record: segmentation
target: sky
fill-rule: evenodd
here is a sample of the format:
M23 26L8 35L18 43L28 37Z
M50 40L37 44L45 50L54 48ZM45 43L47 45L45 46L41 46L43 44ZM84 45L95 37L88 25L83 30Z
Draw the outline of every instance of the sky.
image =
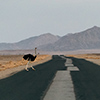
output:
M94 26L96 26L100 27L100 0L0 0L0 43L6 42L7 43L12 43L17 42L21 40L26 39L30 37L37 36L42 34L49 33L56 35L63 36L69 33L75 33L83 31Z

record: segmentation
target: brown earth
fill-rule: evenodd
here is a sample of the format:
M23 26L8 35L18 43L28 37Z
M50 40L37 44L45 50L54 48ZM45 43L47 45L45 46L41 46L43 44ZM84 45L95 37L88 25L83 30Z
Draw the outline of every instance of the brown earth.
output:
M5 78L14 74L22 70L24 70L25 66L26 65L28 61L27 61L23 59L23 55L3 55L5 56L0 56L0 79ZM53 58L51 57L53 56L47 55L38 55L35 61L34 61L29 64L29 68L31 66L35 66L35 65L43 63L48 61Z
M23 55L1 55L0 58L0 71L6 70L7 69L16 67L24 65L26 65L28 61L23 59ZM48 57L50 55L38 55L35 61L33 62L37 62L42 60ZM33 63L32 61L31 63Z
M66 56L72 57L85 59L96 64L100 65L100 54L98 53L94 53L92 54L78 54L72 55L68 55Z

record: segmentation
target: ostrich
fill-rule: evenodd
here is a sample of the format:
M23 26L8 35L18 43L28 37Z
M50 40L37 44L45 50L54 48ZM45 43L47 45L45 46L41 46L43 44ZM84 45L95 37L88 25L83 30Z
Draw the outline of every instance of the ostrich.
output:
M30 71L27 69L30 62L30 61L34 61L35 60L37 56L36 51L37 48L35 48L35 56L34 56L31 54L27 54L22 57L26 60L28 60L28 62L25 68L26 71ZM30 67L34 70L35 70L32 66Z

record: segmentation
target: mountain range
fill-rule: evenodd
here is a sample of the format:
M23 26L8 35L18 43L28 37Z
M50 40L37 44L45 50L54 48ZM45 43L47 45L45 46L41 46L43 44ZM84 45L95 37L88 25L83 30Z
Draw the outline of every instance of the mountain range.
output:
M61 37L59 36L54 35L50 33L43 34L38 36L31 37L27 39L14 43L0 43L0 50L23 50L34 49L35 47L39 47L37 48L43 51L71 51L83 49L100 49L100 27L95 26L93 27L81 32L75 33L74 34L72 33L66 35Z

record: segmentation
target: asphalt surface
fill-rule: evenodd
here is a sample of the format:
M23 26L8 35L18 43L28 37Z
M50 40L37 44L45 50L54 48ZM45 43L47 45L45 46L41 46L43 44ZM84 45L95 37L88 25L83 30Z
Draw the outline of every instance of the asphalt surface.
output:
M68 70L64 71L57 71L55 78L53 80L52 84L51 84L49 89L46 94L43 100L75 100L75 95L74 91L71 77L70 72L71 71L66 71Z
M64 59L60 57L55 55L56 56L52 56L52 60L49 61L45 63L35 66L36 71L33 71L31 68L29 72L28 72L24 70L20 72L19 72L12 76L7 78L3 79L0 80L0 100L41 100L45 93L52 80L55 76L57 71L64 71L66 68L65 63L65 59ZM83 59L81 59L71 58L73 62L73 65L78 67L79 71L71 71L71 75L74 86L74 90L76 98L76 100L100 100L100 66L92 63ZM67 98L65 99L67 100Z
M100 66L88 61L84 60L85 59L80 59L72 58L73 62L73 64L79 68L79 71L72 71L71 74L74 85L76 97L76 100L100 100Z
M65 64L64 66L65 60L60 57L55 55L56 56L52 56L52 60L49 61L45 63L35 66L34 66L36 70L36 71L31 70L33 69L29 69L30 71L28 72L24 70L15 74L14 75L7 78L3 79L0 80L0 100L41 100L43 96L44 95L46 90L50 84L55 75L58 70L65 70Z
M79 69L75 66L72 64L72 60L63 56L59 56L62 58L66 60L65 65L67 67L66 70L57 71L57 72L52 82L52 83L49 88L47 92L46 93L46 94L43 99L44 100L76 100L74 90L72 79L70 73L70 71L78 71Z

